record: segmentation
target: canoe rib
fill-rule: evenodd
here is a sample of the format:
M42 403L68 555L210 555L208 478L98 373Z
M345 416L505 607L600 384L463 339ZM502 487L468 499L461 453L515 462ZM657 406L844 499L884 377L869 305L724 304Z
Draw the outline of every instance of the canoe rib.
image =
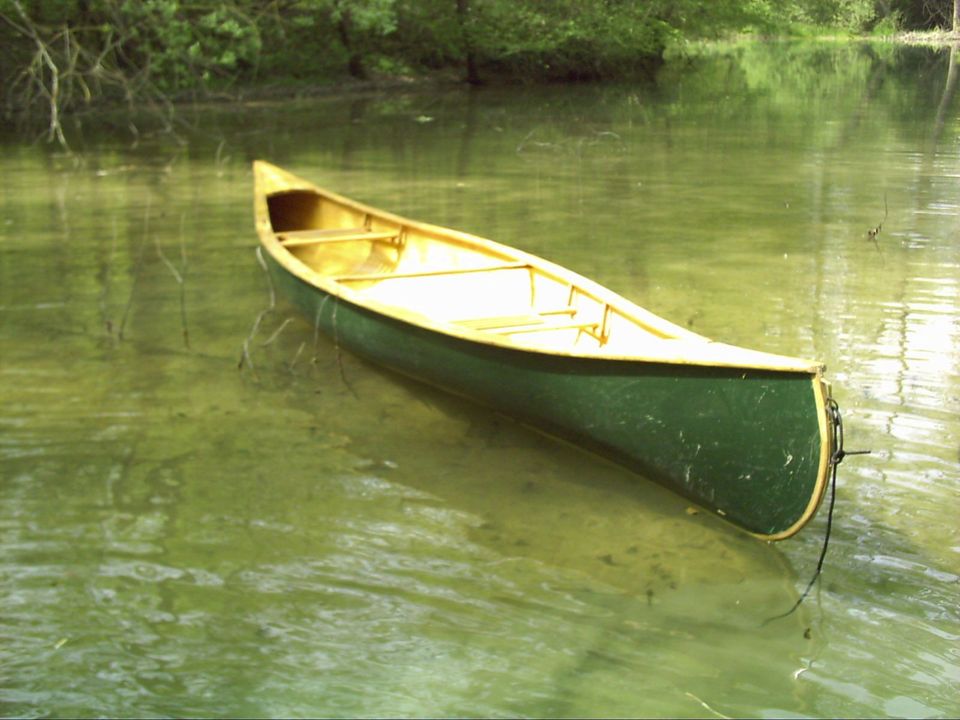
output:
M827 406L829 391L821 363L718 343L672 323L581 276L541 258L483 238L393 215L322 189L267 163L255 162L255 223L274 284L315 324L344 347L403 374L469 398L620 462L764 540L780 540L794 535L813 518L825 493L834 446Z

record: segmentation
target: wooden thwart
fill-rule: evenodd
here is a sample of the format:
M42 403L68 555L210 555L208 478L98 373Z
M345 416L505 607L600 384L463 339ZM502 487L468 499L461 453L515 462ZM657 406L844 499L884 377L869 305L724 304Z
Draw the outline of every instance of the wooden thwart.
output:
M334 276L333 279L339 282L372 281L388 280L463 274L525 268L529 267L528 263L516 262L488 266L436 269L427 269L418 271L398 272L370 273Z
M570 305L565 307L543 310L535 314L479 318L470 318L454 322L454 324L477 331L488 331L493 333L510 335L537 332L546 332L559 330L574 329L595 333L600 323L595 321L586 321L573 319L579 309ZM562 316L568 316L564 320Z
M334 243L360 241L393 241L399 236L399 231L372 231L362 228L315 229L286 231L277 233L279 240L284 247L290 247Z
M542 324L550 317L566 315L571 318L577 313L577 308L570 306L540 311L536 314L532 314L470 318L455 321L455 324L475 330L490 330L502 328L525 326Z
M500 328L492 331L498 334L505 334L509 335L536 332L545 332L572 329L576 329L594 334L599 326L598 322L571 321L562 322L546 322L536 325Z

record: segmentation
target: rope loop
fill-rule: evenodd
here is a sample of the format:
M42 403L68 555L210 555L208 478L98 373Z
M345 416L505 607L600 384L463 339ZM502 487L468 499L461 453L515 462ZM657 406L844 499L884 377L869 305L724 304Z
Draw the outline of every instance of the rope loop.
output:
M846 456L870 454L871 450L846 451L844 447L844 431L839 404L830 396L825 403L831 427L831 438L833 450L829 460L829 466L831 490L824 541L814 574L803 593L793 606L787 612L766 619L762 624L763 627L770 622L790 615L797 609L807 596L821 574L831 534L836 493L837 468Z

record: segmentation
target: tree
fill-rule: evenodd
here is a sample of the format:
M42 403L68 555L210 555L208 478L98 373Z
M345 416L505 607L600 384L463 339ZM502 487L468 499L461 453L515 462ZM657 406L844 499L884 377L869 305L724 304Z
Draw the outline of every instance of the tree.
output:
M465 81L476 86L481 83L474 46L472 20L470 9L470 0L456 0L456 12L461 35L461 41L466 72Z
M392 32L396 29L395 0L332 0L331 17L337 28L338 35L348 55L348 70L350 75L358 79L366 79L368 74L364 59L369 53L374 40Z
M957 14L960 9L958 0L892 0L893 10L903 18L903 28L913 30L925 30L937 28L957 28Z

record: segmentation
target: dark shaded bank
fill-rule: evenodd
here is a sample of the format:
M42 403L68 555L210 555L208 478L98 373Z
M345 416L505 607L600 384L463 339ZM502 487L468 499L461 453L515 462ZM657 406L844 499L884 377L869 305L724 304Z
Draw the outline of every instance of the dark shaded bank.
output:
M235 94L236 88L267 85L295 86L447 72L474 84L495 80L538 82L647 75L661 64L666 47L683 32L673 5L659 0L635 4L601 0L559 0L549 3L497 0L204 0L188 3L176 0L50 2L46 0L0 0L0 89L6 114L40 111L54 123L63 113L100 102L163 103L180 98Z
M350 89L355 83L401 84L419 80L470 83L541 83L654 78L670 49L692 40L716 38L744 32L776 37L802 29L831 27L850 33L885 33L898 29L951 28L960 0L924 0L922 12L912 0L727 0L341 0L111 0L0 0L0 106L7 121L43 122L47 139L65 146L64 119L81 110L121 103L133 110L152 109L170 125L175 120L175 102L291 96Z

